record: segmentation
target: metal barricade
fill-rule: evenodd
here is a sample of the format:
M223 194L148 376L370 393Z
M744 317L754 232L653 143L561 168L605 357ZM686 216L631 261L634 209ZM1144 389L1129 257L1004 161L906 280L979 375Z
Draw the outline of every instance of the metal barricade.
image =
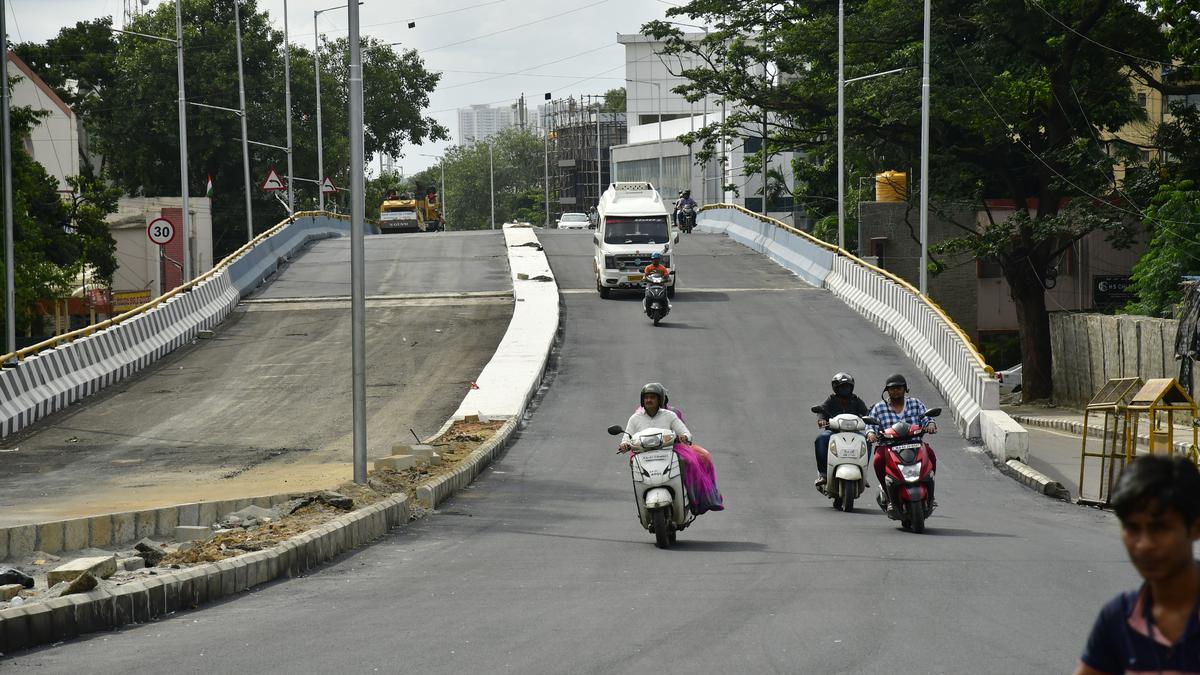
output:
M1082 433L1078 503L1093 505L1107 505L1110 498L1111 487L1128 460L1130 441L1136 439L1136 435L1131 435L1127 407L1144 384L1139 377L1110 379L1085 407ZM1101 413L1105 416L1100 451L1089 451L1089 416ZM1089 465L1094 465L1099 462L1095 490L1089 490L1085 479Z

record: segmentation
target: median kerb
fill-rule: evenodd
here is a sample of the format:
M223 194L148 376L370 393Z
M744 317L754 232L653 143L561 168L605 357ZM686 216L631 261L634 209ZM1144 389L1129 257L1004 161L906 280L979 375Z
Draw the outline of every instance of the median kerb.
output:
M156 526L156 535L162 537L168 537L173 536L175 529L179 524L179 519L180 507L169 507L157 509Z
M64 523L61 521L39 524L37 527L37 550L52 554L58 553L63 550L64 528Z
M155 532L157 527L157 514L156 510L149 510L145 511L140 511L135 513L135 535L137 539L155 536Z
M79 634L75 614L75 606L68 596L51 599L44 603L51 616L51 629L55 640L74 637Z
M136 514L132 512L112 513L112 536L111 545L118 545L136 540Z
M199 517L200 503L189 503L178 507L177 525L194 526L199 525Z

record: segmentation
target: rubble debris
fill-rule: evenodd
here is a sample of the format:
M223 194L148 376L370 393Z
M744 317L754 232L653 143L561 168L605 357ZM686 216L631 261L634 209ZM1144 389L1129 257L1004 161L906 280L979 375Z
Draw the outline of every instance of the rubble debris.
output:
M184 542L196 541L206 539L212 535L212 528L204 526L177 526L175 529L175 539Z
M61 593L58 597L87 592L96 588L99 584L98 579L89 572L85 572L73 580ZM140 557L131 559L141 561Z
M34 588L34 578L18 569L9 567L0 567L0 585L18 584L25 588Z
M117 572L117 559L115 555L108 555L75 559L50 571L47 575L47 583L51 585L64 581L72 581L83 573L88 572L100 578L106 579Z
M144 561L145 566L150 567L156 566L162 559L165 556L164 545L149 538L144 538L136 543L134 547L137 556Z
M118 564L119 568L123 571L133 571L147 567L147 561L141 557L130 557L119 559Z
M0 586L0 602L5 602L13 598L18 596L19 592L25 587L20 584L5 584Z
M347 496L337 492L327 490L321 492L316 495L315 499L320 502L329 506L346 511L352 511L355 507L354 500Z

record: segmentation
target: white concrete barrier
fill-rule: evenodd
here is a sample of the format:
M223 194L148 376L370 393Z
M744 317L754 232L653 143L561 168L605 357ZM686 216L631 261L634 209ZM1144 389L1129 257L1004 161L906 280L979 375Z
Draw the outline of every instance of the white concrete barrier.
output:
M1005 412L997 410L983 410L980 414L980 424L983 443L995 461L1003 463L1013 459L1028 464L1029 450L1028 431Z

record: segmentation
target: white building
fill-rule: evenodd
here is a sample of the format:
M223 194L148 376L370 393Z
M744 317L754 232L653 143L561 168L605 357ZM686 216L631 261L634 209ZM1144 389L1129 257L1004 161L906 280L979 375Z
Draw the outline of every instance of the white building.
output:
M9 63L9 77L12 82L11 107L28 107L47 115L38 120L28 136L15 141L24 143L25 150L58 182L60 192L69 192L70 188L65 177L78 175L80 171L79 130L76 116L67 104L26 64L10 49L8 53Z
M671 90L688 81L674 74L695 66L686 55L660 55L663 43L645 35L618 35L618 42L626 47L626 74L628 143L612 148L613 181L651 181L665 197L673 198L680 190L690 189L694 199L702 204L721 202L737 204L758 212L762 207L762 170L755 166L747 176L744 157L759 151L763 136L762 128L745 128L739 138L717 146L717 156L704 166L694 160L694 149L679 142L678 137L722 120L729 113L712 97L692 103ZM769 170L782 172L788 185L792 188L791 153L782 153L771 158ZM771 215L789 222L793 215L789 204L772 204ZM704 38L702 32L684 36L695 41ZM721 171L720 158L724 158L725 172ZM723 190L728 185L736 186L736 190Z
M502 106L496 107L483 104L458 109L458 124L459 130L458 137L460 145L470 145L475 142L484 140L498 133L515 125L515 112L511 106Z

